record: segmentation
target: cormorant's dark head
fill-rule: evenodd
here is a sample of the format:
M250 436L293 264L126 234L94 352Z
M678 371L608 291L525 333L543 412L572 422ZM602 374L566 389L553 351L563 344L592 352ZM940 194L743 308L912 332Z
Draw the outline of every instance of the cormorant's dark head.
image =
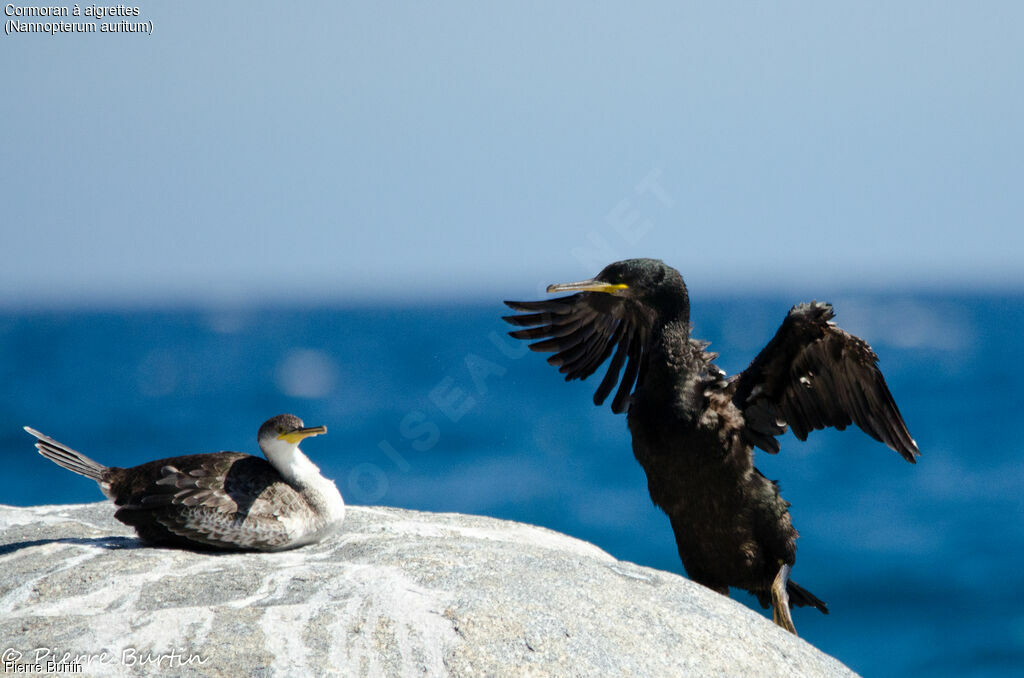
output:
M550 293L565 292L593 292L609 294L634 300L665 321L676 319L688 320L689 312L688 293L682 277L677 270L656 259L639 258L620 261L608 265L593 279L570 283L549 285L546 291Z

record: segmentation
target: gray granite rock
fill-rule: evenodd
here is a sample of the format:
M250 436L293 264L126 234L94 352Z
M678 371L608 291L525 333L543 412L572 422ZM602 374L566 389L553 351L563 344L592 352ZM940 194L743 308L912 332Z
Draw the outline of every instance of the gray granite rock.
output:
M0 650L3 661L24 665L60 658L79 662L87 675L315 676L850 676L848 668L741 605L676 575L618 561L593 545L538 527L474 516L422 513L388 508L351 507L342 534L327 542L284 553L215 555L141 547L129 529L113 520L109 503L21 508L0 506Z

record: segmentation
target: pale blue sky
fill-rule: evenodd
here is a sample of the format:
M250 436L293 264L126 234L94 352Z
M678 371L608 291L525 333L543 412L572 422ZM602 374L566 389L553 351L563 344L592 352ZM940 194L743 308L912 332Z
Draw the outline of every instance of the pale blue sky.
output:
M611 259L656 256L680 268L692 288L817 291L848 287L1024 288L1024 3L443 3L172 3L141 0L140 19L154 22L153 35L0 35L2 148L0 226L5 257L0 272L0 305L310 299L362 303L385 299L487 299L530 294L542 283L586 278Z

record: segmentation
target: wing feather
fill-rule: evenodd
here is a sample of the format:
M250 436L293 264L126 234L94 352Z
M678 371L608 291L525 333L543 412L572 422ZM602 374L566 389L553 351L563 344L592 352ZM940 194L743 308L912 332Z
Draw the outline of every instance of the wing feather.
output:
M565 375L566 380L586 379L608 360L608 370L594 394L594 404L601 405L613 389L617 389L612 404L613 411L620 413L628 409L629 397L643 375L646 359L646 316L627 298L597 292L582 292L561 298L530 302L506 301L506 305L522 314L503 317L510 324L523 328L508 333L514 338L535 341L528 346L533 351L554 353L546 361Z
M877 440L883 442L912 463L920 453L908 430L877 363L877 356L867 343L830 322L833 316L832 306L813 301L794 307L770 342L739 377L733 401L745 413L747 438L754 444L771 453L779 451L774 436L784 433L786 424L800 440L805 440L810 431L833 427L841 430L853 423Z
M609 343L609 350L614 343L616 348L605 375L594 394L594 404L600 407L618 382L622 366L625 360L631 338L630 327L625 323L621 323Z
M637 380L643 356L643 333L641 327L634 331L629 343L628 358L626 369L611 407L614 413L621 413L627 410L629 400L633 387Z
M567 379L584 379L594 372L608 357L616 345L611 339L617 328L617 324L613 319L605 318L599 318L593 340L589 344L588 349L572 364L564 366L567 374Z

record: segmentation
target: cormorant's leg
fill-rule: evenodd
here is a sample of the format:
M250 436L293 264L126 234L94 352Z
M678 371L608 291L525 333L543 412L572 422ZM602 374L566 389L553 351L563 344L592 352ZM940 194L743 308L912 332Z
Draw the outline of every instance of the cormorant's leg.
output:
M771 586L771 592L774 623L796 635L796 631L791 617L787 585L791 569L791 565L783 563Z

